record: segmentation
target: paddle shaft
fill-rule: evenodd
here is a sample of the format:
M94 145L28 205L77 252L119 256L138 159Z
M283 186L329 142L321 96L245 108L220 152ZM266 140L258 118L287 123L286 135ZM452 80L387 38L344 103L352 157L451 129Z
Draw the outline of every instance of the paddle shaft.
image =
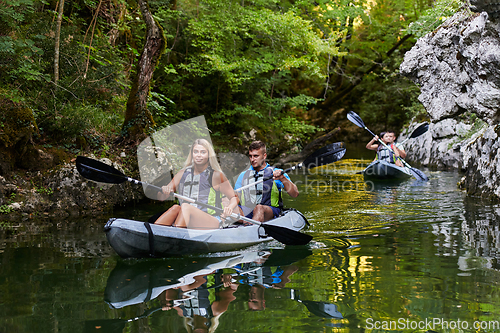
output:
M411 137L407 138L402 142L400 144L402 145L407 142L410 138Z
M297 169L314 167L335 162L342 158L345 152L344 143L342 142L336 142L338 143L333 143L319 149L318 149L311 154L302 162L287 169L281 171L281 175ZM237 189L235 191L239 192L260 183L274 178L273 176L269 176L253 183L248 184Z
M402 145L408 141L409 139L418 137L419 136L420 136L426 132L427 132L428 128L428 127L427 123L423 123L423 124L417 127L408 138L407 138L400 144ZM416 132L418 131L419 131L417 135ZM422 131L421 128L424 128Z
M176 193L173 193L174 196L182 200L202 206L211 209L218 211L219 213L223 213L224 211L223 209L219 208L203 203L197 201L188 197L186 197ZM244 216L242 216L239 214L233 213L229 216L237 220L242 220L253 224L260 225L263 223L250 219Z
M162 308L161 306L150 310L145 311L142 315L132 318L126 320L126 322L130 322L147 317L157 311L162 310Z
M77 169L81 175L88 179L99 182L118 184L128 181L137 184L141 184L145 186L149 186L159 192L163 190L160 187L150 184L128 177L118 170L113 167L102 162L98 161L82 156L78 156L76 161ZM269 236L287 245L306 245L313 237L285 227L264 223L233 213L229 216L237 220L242 220L257 225L262 226ZM215 211L223 213L223 209L199 202L193 199L174 193L174 196L187 201L193 203L215 210Z
M203 203L197 201L191 198L178 194L174 192L173 195L179 199L180 199L187 202L194 203L209 209L212 209L220 213L222 213L225 211L223 209ZM229 216L237 220L242 220L253 224L260 225L263 223L248 218L240 215L240 214L233 213ZM151 187L159 191L160 192L162 192L162 188L159 187L151 184L146 183L127 177L127 181L129 181L138 184L143 184Z
M411 137L411 136L407 138L401 143L401 145L407 142L409 139L414 138L416 137Z
M375 137L376 136L373 132L368 129L360 117L355 112L351 111L349 111L347 115L347 118L357 126L366 130L373 136ZM428 181L429 179L424 173L417 169L410 166L404 159L400 158L398 159L403 163L405 167L407 167L416 179L419 180ZM389 147L380 139L382 138L378 138L378 140L385 148L394 153L394 151Z
M118 176L123 178L127 181L132 183L137 184L148 186L158 191L158 192L162 192L162 188L157 186L128 177L124 175L119 175L110 173L103 170L99 169L86 165L85 164L85 168L93 170L101 173L105 173L114 176ZM224 210L220 208L203 203L197 201L188 197L175 193L173 193L174 196L182 200L202 206L207 208L212 209L220 213L224 213ZM240 214L233 213L229 216L237 220L242 220L256 225L260 225L263 223L248 218L240 215Z
M108 319L94 320L86 321L85 326L84 332L99 332L103 331L110 332L122 332L126 324L140 319L145 318L158 311L164 308L161 306L146 311L141 315L133 318L127 319Z

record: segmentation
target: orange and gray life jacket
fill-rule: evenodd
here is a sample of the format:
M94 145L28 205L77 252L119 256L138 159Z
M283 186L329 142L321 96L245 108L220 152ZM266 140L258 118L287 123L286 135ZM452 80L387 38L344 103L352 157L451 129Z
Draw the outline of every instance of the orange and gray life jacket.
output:
M192 167L186 168L180 180L178 192L182 195L203 203L220 208L222 208L222 204L221 193L213 188L212 181L214 170L209 166L202 172L195 175ZM216 211L202 206L197 206L195 202L190 204L211 215L216 214Z
M240 198L242 206L253 207L258 204L281 208L282 210L283 206L281 191L276 182L272 178L273 170L268 163L266 167L257 172L252 168L245 171L241 180L241 187L253 183L257 182L261 179L270 177L271 178L252 187L247 188L243 190Z
M202 316L209 319L214 317L211 306L213 302L217 300L217 290L218 285L216 284L220 279L215 276L217 274L210 274L203 277L207 280L201 286L193 290L182 293L186 298L182 300L183 305L181 307L184 317L193 318L195 315Z
M387 162L394 163L396 162L396 157L392 150L387 149L384 145L380 144L378 148L377 149L377 155L376 159ZM395 145L391 143L390 147L393 151L395 149Z

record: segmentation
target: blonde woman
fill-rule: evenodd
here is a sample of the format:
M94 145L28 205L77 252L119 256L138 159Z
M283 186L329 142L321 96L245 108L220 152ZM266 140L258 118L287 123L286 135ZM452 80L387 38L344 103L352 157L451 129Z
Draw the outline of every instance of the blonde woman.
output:
M199 207L194 203L190 204L182 201L180 205L174 205L157 219L155 224L185 228L198 229L214 229L219 228L223 219L227 216L231 215L237 206L239 201L232 188L231 185L223 173L216 158L215 151L209 142L204 139L196 139L191 148L190 153L182 169L177 173L169 184L162 187L162 193L159 194L159 199L164 200L168 198L172 192L176 192L199 202L220 208L223 208L224 211L219 217L216 211L212 210L200 205ZM229 200L229 204L224 208L222 204L222 195L225 195Z

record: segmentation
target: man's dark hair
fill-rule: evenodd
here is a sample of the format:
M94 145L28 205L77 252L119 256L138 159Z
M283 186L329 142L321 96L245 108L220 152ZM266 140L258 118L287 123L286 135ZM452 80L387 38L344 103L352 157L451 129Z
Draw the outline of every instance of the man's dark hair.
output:
M397 134L395 132L391 130L386 130L388 131L382 132L380 133L379 137L381 138L387 133L391 133L395 135Z
M263 149L264 153L266 153L266 145L261 141L255 141L251 143L248 150L251 151L261 149Z

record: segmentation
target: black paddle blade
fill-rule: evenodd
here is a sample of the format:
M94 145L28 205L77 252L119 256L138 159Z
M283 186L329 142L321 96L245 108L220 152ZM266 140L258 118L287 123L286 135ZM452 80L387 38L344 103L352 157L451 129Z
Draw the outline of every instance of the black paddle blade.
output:
M307 168L311 168L329 164L336 162L343 158L346 152L345 148L337 148L329 145L320 149L306 158L302 164ZM317 152L322 151L319 153Z
M305 234L283 227L262 223L261 225L264 229L268 235L282 243L286 245L305 245L311 241L313 237L309 235Z
M349 111L347 114L347 119L356 125L361 128L365 128L365 125L363 121L360 117L359 115L352 111Z
M423 181L428 181L429 179L423 172L418 169L412 167L411 166L410 171L414 177L418 180Z
M427 132L429 128L429 124L426 122L424 122L415 129L412 133L409 138L415 138Z
M319 156L324 155L329 152L331 152L345 148L345 146L344 142L335 142L316 150L306 158L306 160L311 158L311 159Z
M78 172L85 178L93 181L105 183L118 184L122 183L127 180L127 177L121 172L115 168L109 165L99 161L86 157L82 156L78 156L76 160L76 164Z

